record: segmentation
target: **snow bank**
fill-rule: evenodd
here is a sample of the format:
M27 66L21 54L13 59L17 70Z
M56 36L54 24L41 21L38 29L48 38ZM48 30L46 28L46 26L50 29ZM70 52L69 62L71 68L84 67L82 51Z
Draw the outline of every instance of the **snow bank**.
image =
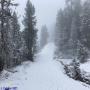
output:
M90 73L90 60L89 62L82 64L81 64L80 68L85 71Z

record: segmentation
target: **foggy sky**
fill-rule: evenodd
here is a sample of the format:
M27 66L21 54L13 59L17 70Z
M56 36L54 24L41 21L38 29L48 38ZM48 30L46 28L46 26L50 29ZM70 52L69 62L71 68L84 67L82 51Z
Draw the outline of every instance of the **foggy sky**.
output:
M49 28L53 23L55 23L57 11L64 6L64 0L31 0L32 4L34 5L36 10L37 24L38 29L40 29L42 25L46 24ZM19 7L18 5L17 11L19 15L19 17L22 17L24 13L24 9L26 4L25 4L27 0L17 0L15 1L19 2ZM21 19L22 21L22 18Z

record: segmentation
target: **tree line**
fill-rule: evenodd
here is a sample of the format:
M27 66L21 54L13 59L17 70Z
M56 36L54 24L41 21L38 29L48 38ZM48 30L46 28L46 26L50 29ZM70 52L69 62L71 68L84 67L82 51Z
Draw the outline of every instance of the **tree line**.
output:
M18 5L18 4L13 2L13 0L0 0L0 71L3 71L1 70L6 69L14 67L21 64L24 61L28 61L26 60L33 61L34 61L34 56L36 51L37 45L36 46L37 38L37 31L38 31L36 27L36 22L35 9L31 2L29 1L31 0L28 0L26 6L25 10L25 14L23 18L23 20L24 30L20 30L21 27L20 27L18 15L17 15L16 11L14 11L13 12L12 7L17 7Z
M86 61L90 53L90 0L86 0L85 2L82 2L82 0L66 0L66 3L64 9L60 9L58 12L56 21L55 36L55 43L57 47L56 54L59 58L76 58L82 63Z

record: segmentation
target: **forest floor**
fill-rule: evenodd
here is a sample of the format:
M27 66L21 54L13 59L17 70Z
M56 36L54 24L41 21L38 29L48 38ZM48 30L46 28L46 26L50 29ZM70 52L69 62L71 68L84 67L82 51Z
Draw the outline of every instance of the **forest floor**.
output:
M36 57L37 57L35 62L34 63L28 62L25 63L15 69L15 70L19 71L13 74L12 72L10 75L7 79L1 79L0 86L1 87L17 87L17 90L90 90L90 86L85 84L78 81L76 81L68 77L64 74L64 71L62 65L57 61L56 61L53 59L55 46L54 45L53 43L50 43L46 45L43 49ZM4 73L6 73L5 70Z

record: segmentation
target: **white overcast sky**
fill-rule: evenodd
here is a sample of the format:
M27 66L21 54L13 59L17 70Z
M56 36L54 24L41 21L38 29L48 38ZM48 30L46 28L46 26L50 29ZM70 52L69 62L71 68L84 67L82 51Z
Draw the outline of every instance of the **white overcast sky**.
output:
M46 24L49 28L51 24L52 25L54 22L55 24L56 15L58 10L64 6L64 0L30 0L35 7L36 11L37 23L37 27L40 29L42 25ZM18 9L19 17L21 15L22 16L24 12L24 10L26 3L27 0L15 0L16 3L16 1L19 2L19 5L17 9Z

